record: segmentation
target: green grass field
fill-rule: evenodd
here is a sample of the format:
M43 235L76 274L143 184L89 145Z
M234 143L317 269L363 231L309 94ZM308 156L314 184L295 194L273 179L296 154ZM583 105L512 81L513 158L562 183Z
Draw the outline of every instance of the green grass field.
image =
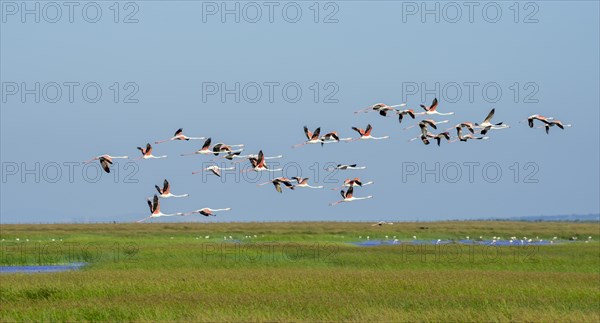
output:
M0 274L0 321L191 321L528 321L600 321L600 226L596 223L450 222L424 223L402 223L373 227L368 223L225 223L53 225L1 225L2 253L0 265L46 264L88 261L88 266L79 271L32 274ZM420 246L404 244L390 246L362 247L347 243L367 239L384 239L384 235L408 242L415 235L421 240L473 238L499 236L505 239L515 236L548 240L555 236L564 240L576 235L579 241L543 246L470 246L457 244ZM223 236L237 238L241 243L225 240ZM592 242L583 243L591 235Z

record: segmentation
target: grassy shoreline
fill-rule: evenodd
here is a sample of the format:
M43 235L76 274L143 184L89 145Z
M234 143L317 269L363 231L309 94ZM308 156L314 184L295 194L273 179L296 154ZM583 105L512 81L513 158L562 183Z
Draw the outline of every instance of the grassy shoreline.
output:
M392 225L371 227L370 223L307 222L263 223L184 223L33 225L1 225L0 236L3 240L1 265L25 253L26 259L35 258L46 245L54 259L61 249L62 256L89 260L90 265L79 271L45 274L0 274L0 321L158 321L340 321L591 321L600 321L600 262L599 225L586 223L540 223L471 221L462 222L396 223ZM471 246L436 247L394 246L360 247L347 243L368 236L372 239L396 236L399 240L410 240L414 234L420 239L449 239L499 236L506 240L514 235L550 239L555 236L564 239L577 235L581 241L592 235L591 243L577 242L531 248ZM24 247L33 245L38 244L42 249Z

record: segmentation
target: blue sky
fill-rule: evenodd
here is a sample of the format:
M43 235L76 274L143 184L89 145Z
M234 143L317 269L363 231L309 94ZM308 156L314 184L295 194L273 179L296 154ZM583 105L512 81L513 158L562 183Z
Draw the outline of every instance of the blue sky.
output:
M595 1L548 1L514 7L512 2L476 2L470 21L468 7L460 1L460 18L455 8L439 1L438 21L433 13L421 17L421 2L345 1L319 4L317 24L313 1L277 2L270 23L266 3L258 2L263 15L255 19L256 7L240 1L239 24L233 15L208 14L214 2L184 1L143 1L120 7L116 24L114 2L98 2L102 14L96 18L94 8L78 2L69 23L68 8L63 5L59 19L54 8L40 1L40 23L10 2L2 1L0 78L2 82L1 135L1 222L133 221L147 216L146 197L155 193L153 186L168 178L175 194L190 193L190 198L162 200L163 212L183 212L205 207L234 209L209 221L340 220L435 220L599 212L599 29L599 4ZM78 164L70 181L67 163L78 163L101 154L138 156L137 146L169 137L181 126L189 136L211 136L214 142L245 143L247 152L285 156L277 161L293 177L297 166L311 181L318 170L319 183L328 189L277 192L270 186L256 187L269 175L238 177L231 171L224 182L213 176L190 175L212 159L207 156L178 156L201 147L202 141L172 142L155 146L155 154L170 156L163 160L144 160L131 167L121 160L118 176L104 174L95 182L93 166L86 177ZM424 146L407 140L418 134L418 128L403 130L412 120L399 125L396 118L383 118L374 113L355 116L354 111L377 102L399 104L405 99L411 109L436 97L440 99L439 111L456 113L452 117L434 117L439 120L480 122L492 107L497 109L494 121L509 123L510 129L493 131L487 141ZM387 140L289 148L304 140L302 127L336 130L344 137L355 136L351 126L363 127L371 122L374 136L391 135ZM376 184L354 190L356 196L374 195L374 199L331 207L327 205L339 199L335 181L357 176ZM552 116L574 126L563 131L554 127L548 135L518 122L534 113ZM359 163L368 169L329 174L321 169L329 163ZM233 89L240 83L240 98L207 94L207 83ZM39 83L40 102L35 102L35 94L20 95L25 88L33 89ZM268 98L269 83L274 87L273 102ZM171 220L208 221L201 217ZM95 91L98 87L103 91L94 104ZM70 103L68 83L75 89ZM80 92L87 83L87 97ZM256 97L256 83L263 93ZM57 166L63 175L55 178ZM226 2L231 10L237 2ZM429 10L437 3L427 2ZM62 93L56 96L56 83ZM300 7L301 17L293 14ZM287 97L281 90L287 85Z

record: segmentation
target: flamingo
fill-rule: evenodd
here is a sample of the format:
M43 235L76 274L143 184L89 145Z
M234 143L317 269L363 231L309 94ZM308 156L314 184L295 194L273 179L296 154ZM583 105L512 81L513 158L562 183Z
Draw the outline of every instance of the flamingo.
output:
M136 160L143 159L154 159L167 158L167 155L157 156L152 155L152 146L148 142L146 146L145 148L139 147L136 148L141 151L142 155L142 157L136 159Z
M441 140L443 138L445 138L449 143L450 141L450 136L449 132L441 132L443 133L439 133L435 135L434 134L433 140L434 138L437 142L437 145L440 146Z
M237 150L233 151L232 147L244 147L244 144L232 145L227 145L223 143L218 143L214 145L212 150L215 156L217 156L221 153L222 153L226 152L228 155L234 153L241 153L242 149Z
M210 136L204 143L200 150L190 153L181 154L181 156L185 156L197 154L213 154L218 155L221 153L226 152L229 154L242 151L242 149L234 151L231 150L231 147L242 147L245 145L225 145L221 143L216 144L211 151L210 147L211 141L211 140Z
M377 103L368 107L355 112L354 111L355 114L362 113L366 113L370 111L370 110L380 112L378 113L382 116L386 116L389 111L395 110L394 108L398 107L402 107L406 106L406 103L395 105L390 106L386 104L382 103Z
M475 132L475 128L474 130L475 125L471 122L462 122L458 124L451 128L447 128L446 131L457 128L467 128L473 135Z
M352 129L359 133L361 137L353 139L347 142L350 142L358 140L368 140L370 139L375 140L388 139L389 137L390 136L376 137L371 136L372 127L369 123L366 128L367 129L356 128L358 127L352 127Z
M206 139L202 147L198 150L192 153L181 154L181 156L191 155L196 154L210 154L211 152L209 148L211 143L211 138L209 137L210 138Z
M342 195L343 199L339 201L330 204L330 206L334 206L341 203L347 202L351 202L359 200L370 199L374 196L358 197L354 197L353 194L353 187L348 187L347 191L341 190L340 193Z
M291 178L297 181L297 185L296 183L295 187L311 188L316 189L320 189L324 187L322 186L312 186L308 184L308 179L310 178L293 177Z
M535 114L528 117L527 118L527 119L519 121L519 123L520 123L526 120L528 122L528 126L531 128L535 127L534 126L534 120L537 120L542 122L545 123L548 121L554 119L551 117L545 117L538 114Z
M426 146L430 143L429 142L428 138L434 138L435 136L434 134L428 131L427 127L429 126L433 128L433 129L437 129L436 123L434 120L430 119L426 119L419 122L418 125L419 126L421 131L421 135L418 137L416 137L408 140L410 142L420 138Z
M214 209L208 208L204 208L198 210L186 213L181 214L181 215L186 216L198 213L207 217L210 216L217 216L213 213L216 212L225 211L229 211L232 209L230 208ZM205 237L208 239L209 236Z
M139 224L139 222L143 222L151 218L165 217L168 216L178 216L183 215L183 213L165 214L160 211L160 204L159 199L157 195L154 195L153 199L152 201L149 197L147 200L151 213L151 215L141 220L137 221Z
M408 109L404 110L396 110L399 120L399 123L401 123L403 119L404 115L408 115L413 119L415 119L415 113L413 109Z
M342 141L349 141L353 139L351 138L339 138L339 135L336 133L338 132L330 132L326 134L322 136L321 135L320 141L321 139L321 146L328 143L336 143Z
M304 133L308 140L305 142L294 145L292 148L295 148L303 146L307 144L317 144L321 142L320 137L319 139L320 133L320 127L316 128L313 133L306 127L308 126L304 126Z
M363 183L358 177L353 179L348 179L344 180L344 184L341 186L340 187L332 188L332 190L335 190L340 189L346 187L360 186L361 187L369 185L375 183L372 181L367 182Z
M202 137L189 137L183 134L183 128L179 128L174 134L171 138L163 140L155 141L155 144L158 144L163 143L168 141L179 140L187 140L185 141L194 140L202 140L206 138Z
M391 222L380 221L371 225L372 226L383 226L384 224L393 225L393 223ZM387 239L387 236L386 237Z
M221 177L221 171L224 170L233 170L236 168L234 167L222 168L216 165L212 165L200 171L191 172L193 173L191 174L197 174L203 171L210 171L215 175L219 177Z
M268 168L266 164L264 155L262 150L260 150L258 156L256 157L250 157L248 158L252 165L252 170L255 171L268 171L273 172L282 171L282 168L272 170Z
M169 182L165 179L163 183L163 187L162 189L157 185L155 185L156 190L158 191L159 195L160 198L164 198L175 197L175 198L182 197L188 197L189 195L190 194L176 195L172 194L170 190L170 186Z
M559 120L552 120L548 121L544 121L545 125L541 127L545 127L545 130L548 135L550 127L555 126L559 127L559 128L564 130L564 127L570 127L573 125L569 124L564 124Z
M416 115L443 115L441 116L449 115L453 115L454 113L455 112L443 113L437 112L438 102L437 98L434 98L431 105L428 107L422 104L420 105L425 111L420 113L416 113Z
M101 166L106 173L110 173L110 165L112 165L112 159L126 159L130 157L126 156L111 156L107 154L99 156L98 156L84 162L84 164L86 164L91 162L95 160L99 160Z
M366 166L357 166L357 164L338 164L338 165L332 168L328 168L327 170L329 171L338 170L359 170L366 169Z
M476 137L472 134L462 135L462 127L458 126L456 127L458 140L465 142L468 140L486 140L489 138L487 137ZM452 142L456 141L456 139L455 139L450 142Z
M256 185L261 186L271 183L274 185L277 192L282 193L281 183L282 184L284 185L288 188L292 190L294 189L294 185L292 184L290 179L283 177L279 177L267 182Z
M484 120L481 124L475 123L475 127L481 129L481 134L484 135L490 130L503 129L508 128L510 127L502 122L494 124L491 123L491 119L493 118L495 112L495 108L493 108L488 114Z
M436 140L437 141L437 145L440 146L441 140L443 138L445 138L448 142L452 142L450 140L450 136L449 132L441 132L443 133L434 134L428 133L428 135L426 136L421 136L422 141L427 145L429 144L429 142L428 138L431 138Z

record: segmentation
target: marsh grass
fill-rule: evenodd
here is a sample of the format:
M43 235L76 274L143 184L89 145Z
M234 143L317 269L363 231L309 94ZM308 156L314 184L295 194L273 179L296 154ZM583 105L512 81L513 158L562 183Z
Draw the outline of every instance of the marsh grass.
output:
M11 321L278 321L594 321L600 321L600 249L597 224L555 223L471 222L402 223L374 228L364 223L308 223L227 223L60 225L3 225L0 236L3 240L2 265L67 262L74 258L87 260L90 264L80 271L45 274L0 274L0 321ZM368 235L372 239L382 239L386 235L407 241L414 235L424 240L501 236L505 239L513 235L549 239L556 235L563 240L577 235L581 241L592 235L592 243L577 242L535 247L433 246L396 245L392 246L360 247L346 243ZM36 251L27 251L22 259L23 243L14 243L16 238L46 245L52 239L65 251L67 242L72 244L73 255L58 254L56 244L51 257L36 257ZM242 243L226 242L222 237L231 235Z

